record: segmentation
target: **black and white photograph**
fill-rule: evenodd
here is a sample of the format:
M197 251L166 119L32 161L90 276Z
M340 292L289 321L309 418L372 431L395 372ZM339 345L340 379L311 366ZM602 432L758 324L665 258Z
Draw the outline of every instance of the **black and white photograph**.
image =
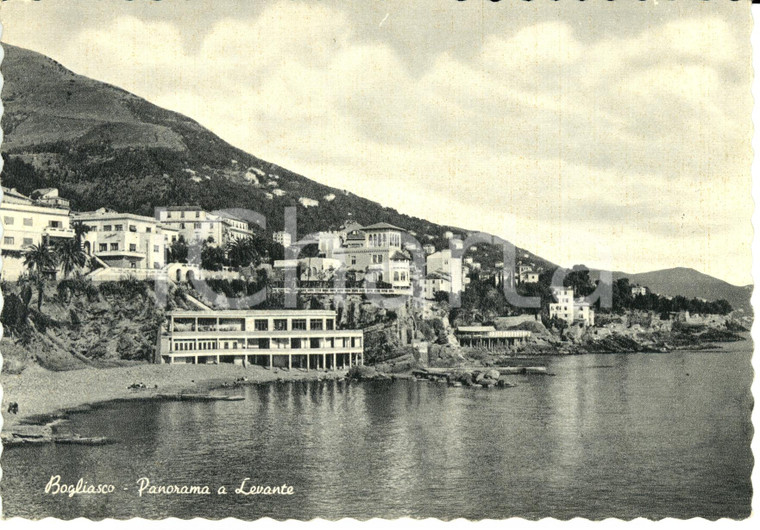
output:
M0 2L2 99L0 234L2 437L1 516L6 521L138 519L336 520L543 520L751 520L753 459L753 89L751 1L417 0L5 0Z

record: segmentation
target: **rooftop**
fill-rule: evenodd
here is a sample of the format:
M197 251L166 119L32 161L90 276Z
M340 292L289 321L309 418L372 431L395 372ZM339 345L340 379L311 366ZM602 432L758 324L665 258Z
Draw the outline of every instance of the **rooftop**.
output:
M193 317L206 318L215 317L226 318L263 317L272 317L281 316L285 317L296 316L336 316L335 310L307 310L285 309L251 310L204 310L200 311L184 310L169 311L165 314L176 318Z
M383 222L378 223L363 227L362 230L389 230L406 231L399 227Z

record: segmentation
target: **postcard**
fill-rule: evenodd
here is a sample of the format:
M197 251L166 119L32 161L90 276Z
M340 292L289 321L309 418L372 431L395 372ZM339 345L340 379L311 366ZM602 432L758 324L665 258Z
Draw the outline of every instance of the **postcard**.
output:
M752 512L752 252L752 20L749 1L342 1L272 0L248 2L8 0L0 4L2 28L2 235L2 460L2 518L113 519L361 520L650 519L748 520Z

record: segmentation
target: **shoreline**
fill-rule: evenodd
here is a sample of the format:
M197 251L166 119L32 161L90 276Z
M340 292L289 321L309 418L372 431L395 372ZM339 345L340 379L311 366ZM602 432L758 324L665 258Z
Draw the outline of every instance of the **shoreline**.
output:
M3 389L2 404L3 423L0 436L6 445L38 441L52 442L54 426L65 420L72 413L83 412L109 403L136 400L167 399L167 395L191 394L206 395L216 390L283 381L306 381L343 379L348 371L289 370L278 368L271 370L258 366L242 366L230 364L210 365L175 365L147 363L133 366L106 368L92 367L68 371L50 371L36 365L30 366L20 374L0 374L0 383ZM646 352L600 352L546 353L533 353L516 356L522 359L558 357L593 354L597 355ZM720 352L727 349L716 343L708 343L699 348L690 348L684 351ZM8 413L8 405L15 401L19 406L18 414ZM406 373L391 374L393 379L405 378ZM131 389L127 387L141 383L146 387ZM653 354L668 354L668 352L647 352Z
M136 400L165 399L164 395L199 394L207 395L214 390L282 381L332 380L344 378L347 371L286 370L277 368L271 370L256 366L220 365L177 365L145 364L135 366L107 368L86 368L78 370L55 372L36 366L29 367L20 374L0 374L0 381L3 389L2 404L3 423L0 435L4 444L12 441L52 441L52 428L73 413L83 412L109 403ZM8 406L12 402L18 403L19 414L8 413ZM145 388L129 389L129 385L143 383Z

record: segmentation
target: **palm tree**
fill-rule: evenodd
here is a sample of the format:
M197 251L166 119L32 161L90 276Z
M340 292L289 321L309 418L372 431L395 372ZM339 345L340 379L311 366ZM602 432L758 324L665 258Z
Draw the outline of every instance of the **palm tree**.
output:
M257 265L258 258L259 256L253 238L249 236L249 237L232 240L227 244L226 249L228 258L231 264L240 267L252 264Z
M81 245L82 240L85 234L86 234L92 230L92 227L83 223L82 221L74 221L71 225L74 231L75 235L75 240Z
M54 272L57 265L57 259L56 255L48 244L44 241L38 244L30 246L24 253L24 264L29 271L30 278L35 283L38 293L37 310L41 311L45 279L45 275L52 270Z
M55 253L59 263L61 264L65 278L67 278L72 272L85 266L87 262L87 256L83 249L80 241L75 238L64 240L57 244L55 248Z

